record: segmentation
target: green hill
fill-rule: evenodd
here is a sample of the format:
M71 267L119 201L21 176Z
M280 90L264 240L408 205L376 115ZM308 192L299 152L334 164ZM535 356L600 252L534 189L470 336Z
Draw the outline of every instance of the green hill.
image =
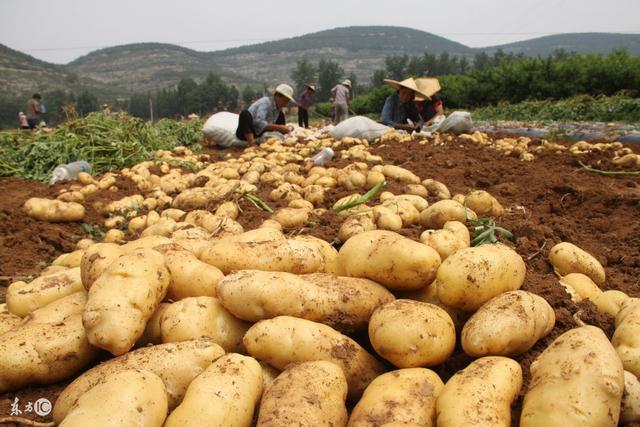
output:
M547 36L519 42L484 48L485 53L491 54L500 49L508 53L511 52L516 54L521 53L527 56L547 56L556 50L562 49L568 52L575 52L580 54L599 53L608 53L614 50L624 48L632 55L640 55L640 35L632 34L596 33L571 33L566 34Z

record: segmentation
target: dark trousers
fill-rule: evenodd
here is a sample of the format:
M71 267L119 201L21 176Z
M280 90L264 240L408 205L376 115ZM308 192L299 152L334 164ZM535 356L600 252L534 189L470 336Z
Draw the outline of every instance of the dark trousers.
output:
M238 127L236 131L236 138L246 141L246 134L251 133L256 137L262 136L262 133L257 136L253 122L253 117L251 113L247 110L242 110L239 116ZM276 120L275 124L286 124L284 114L281 110Z
M309 126L309 119L308 110L304 108L300 107L298 107L298 126L308 128Z

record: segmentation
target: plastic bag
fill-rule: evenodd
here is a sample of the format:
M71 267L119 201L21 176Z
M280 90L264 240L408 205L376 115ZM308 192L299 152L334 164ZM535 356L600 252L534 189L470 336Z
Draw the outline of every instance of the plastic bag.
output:
M345 137L363 138L372 141L384 135L390 128L382 124L376 122L364 116L355 116L341 122L332 129L329 133L335 139L339 140Z
M473 122L471 118L471 114L469 112L461 111L456 111L441 119L439 118L444 116L439 116L433 124L427 127L423 128L423 132L447 132L457 134L472 132L473 126Z

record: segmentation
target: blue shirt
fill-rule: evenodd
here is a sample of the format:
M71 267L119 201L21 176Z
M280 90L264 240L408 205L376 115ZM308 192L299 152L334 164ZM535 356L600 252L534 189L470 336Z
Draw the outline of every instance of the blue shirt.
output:
M395 94L388 96L385 102L381 115L380 122L388 126L393 126L397 124L408 124L407 118L412 120L414 124L418 124L421 128L424 122L420 116L413 100L404 104L400 103L399 94L395 92Z
M248 110L251 114L253 118L253 124L256 135L260 135L264 132L264 128L269 124L275 123L281 110L276 105L275 100L273 96L266 96L259 99L249 106Z

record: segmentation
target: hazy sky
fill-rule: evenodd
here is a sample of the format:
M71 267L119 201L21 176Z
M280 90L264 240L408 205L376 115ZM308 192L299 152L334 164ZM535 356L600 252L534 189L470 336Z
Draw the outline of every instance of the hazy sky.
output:
M419 0L320 0L316 1L212 0L31 0L0 0L0 43L43 60L56 63L66 63L93 50L118 45L142 42L172 43L200 51L209 51L291 37L332 28L356 25L386 25L410 27L445 37L472 47L491 46L553 34L573 32L619 32L640 34L640 0L525 0L445 0L441 1Z

